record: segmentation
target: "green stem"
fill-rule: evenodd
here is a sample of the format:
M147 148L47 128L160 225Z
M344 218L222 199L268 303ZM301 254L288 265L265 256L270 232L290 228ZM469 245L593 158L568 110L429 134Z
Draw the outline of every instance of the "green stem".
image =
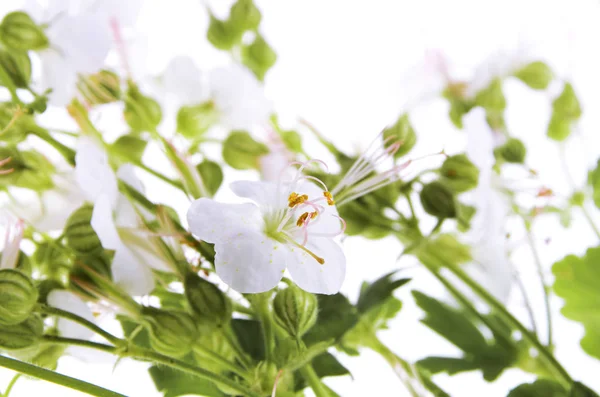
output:
M108 341L116 345L123 344L123 340L115 336L104 330L95 324L73 313L60 309L44 305L39 305L38 309L42 314L52 315L68 319L77 323L89 329L99 335L103 337Z
M233 334L233 331L230 325L224 330L223 333L228 344L234 351L238 359L245 368L249 368L252 364L251 359L247 356L246 352L242 349L237 340Z
M591 215L585 207L585 203L580 207L584 216L593 230L597 237L600 239L600 231L596 225Z
M572 378L546 347L539 341L537 337L507 310L502 303L501 303L486 290L482 287L460 268L457 266L448 266L448 269L463 282L468 286L488 304L491 308L495 310L502 319L508 324L520 331L524 339L528 340L536 349L540 354L540 359L543 359L555 373L563 384L568 387L573 383Z
M272 357L273 351L275 347L275 339L274 326L271 313L270 306L270 301L267 299L262 299L257 306L257 310L256 311L261 323L263 334L264 341L265 345L265 357L268 362Z
M20 372L19 374L18 372L12 379L8 385L6 390L2 396L3 397L9 397L10 394L14 386L18 380L21 376Z
M299 370L300 373L306 381L313 391L316 397L328 397L331 395L324 384L323 384L311 365L307 364Z
M187 193L186 192L182 184L178 181L176 181L147 166L140 162L141 163L135 163L135 167L136 166L157 178L171 185L185 193Z
M532 234L528 228L527 233L527 239L531 249L533 255L534 261L540 282L543 290L547 324L548 329L547 338L547 346L551 349L553 345L552 321L552 317L550 301L550 289L544 273L540 257Z
M0 366L20 373L26 375L34 377L73 389L92 396L101 397L126 397L126 396L80 380L24 362L0 355Z
M49 132L39 126L30 130L29 132L46 142L60 153L70 165L75 165L75 151L53 138Z
M416 214L410 193L406 192L408 193L405 193L405 196L409 205L410 210L412 215L412 219L417 219Z
M17 88L15 84L3 65L0 63L0 79L4 84L4 85L9 91L13 102L18 104L23 105L22 101L20 99L17 94Z
M128 357L142 361L151 362L168 366L210 381L232 389L247 397L262 397L244 386L230 379L171 357L143 348L131 345L127 347L114 347L109 345L83 340L45 335L44 340L51 343L80 346L99 350L122 357Z
M234 363L226 359L220 355L204 347L199 345L194 345L193 349L197 354L205 358L214 362L245 379L250 379L250 374L245 370Z

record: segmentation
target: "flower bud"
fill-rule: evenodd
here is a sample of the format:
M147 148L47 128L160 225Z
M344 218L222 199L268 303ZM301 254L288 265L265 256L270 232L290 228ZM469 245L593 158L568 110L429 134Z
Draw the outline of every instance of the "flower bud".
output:
M498 147L493 151L497 159L510 163L516 163L523 164L525 159L526 153L526 148L522 141L518 139L514 138L510 138L504 145Z
M91 221L93 210L93 206L86 204L81 207L72 213L66 223L65 230L64 232L67 246L81 255L93 255L102 251L102 245L96 233L91 225Z
M265 41L263 37L257 34L253 42L248 45L243 45L241 49L241 58L244 65L254 73L258 80L263 81L267 72L275 63L277 59L277 55L271 46Z
M451 190L442 183L438 181L434 181L424 186L420 193L420 201L425 211L429 214L439 218L455 218L457 213L455 198Z
M231 6L229 20L232 26L238 31L257 30L261 20L261 13L252 0L238 0Z
M33 21L30 16L25 13L20 11L10 13L5 16L0 25L0 41L9 48L25 51L32 50L40 50L48 47L49 42L42 28Z
M38 314L32 314L23 321L18 324L11 325L1 324L0 327L0 350L8 350L8 351L31 348L39 342L43 333L43 321Z
M408 114L402 114L395 124L384 129L383 134L383 139L390 139L391 143L396 142L400 143L399 149L395 152L394 157L401 157L408 153L414 146L416 144L417 138L416 134L410 123Z
M231 302L221 290L217 286L194 273L190 273L186 275L184 282L185 294L189 304L194 314L204 323L214 324L218 326L222 326L230 321L232 312Z
M502 81L500 78L496 78L491 82L489 86L483 89L477 93L474 100L474 104L482 107L488 111L495 111L502 112L506 107L506 100L502 88Z
M102 70L97 73L85 76L80 76L77 85L78 90L88 103L92 105L106 104L120 100L122 95L119 76L112 71Z
M468 158L464 153L446 158L440 169L440 172L443 178L443 183L449 187L455 192L460 193L470 190L476 187L479 179L479 170Z
M31 77L31 62L28 53L24 51L12 51L0 50L0 65L7 73L17 88L25 88L29 85ZM0 79L0 85L7 84Z
M272 391L274 385L277 377L278 369L275 363L268 361L261 361L256 365L254 372L254 381L252 387L255 390L266 393Z
M9 166L12 172L4 174L0 174L0 185L19 187L32 190L39 192L50 189L54 187L53 174L55 171L53 164L42 154L38 152L30 150L21 150L15 146L0 146L0 159L10 158Z
M160 105L153 99L147 96L143 95L137 86L130 82L126 94L124 116L127 123L132 129L135 132L150 131L154 131L162 119L162 111Z
M247 131L233 131L226 139L223 144L223 150L222 152L223 158L227 164L236 169L242 170L247 169L258 169L260 157L270 152L267 146L254 140Z
M197 328L193 319L185 312L170 310L169 311L150 307L146 307L142 309L143 322L150 334L150 343L155 350L163 354L176 357L182 356L190 352L197 337Z
M285 289L277 292L273 302L273 312L275 322L292 337L298 339L308 331L316 323L318 308L318 302L316 296L301 289L295 286L290 286Z
M213 101L208 101L197 105L181 107L177 115L177 132L188 138L197 138L204 134L208 129L218 121L218 113Z
M14 325L22 322L29 317L38 299L38 292L32 280L26 275L19 270L11 269L0 269L0 325Z
M516 77L533 89L540 90L546 89L553 77L553 74L548 65L540 61L535 61L523 67L514 73L515 78Z

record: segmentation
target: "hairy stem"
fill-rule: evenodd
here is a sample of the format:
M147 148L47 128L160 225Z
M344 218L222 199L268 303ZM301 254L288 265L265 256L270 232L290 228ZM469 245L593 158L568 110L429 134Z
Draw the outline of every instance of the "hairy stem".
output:
M326 387L316 373L311 365L307 364L299 370L300 373L314 393L316 397L329 397L330 394Z

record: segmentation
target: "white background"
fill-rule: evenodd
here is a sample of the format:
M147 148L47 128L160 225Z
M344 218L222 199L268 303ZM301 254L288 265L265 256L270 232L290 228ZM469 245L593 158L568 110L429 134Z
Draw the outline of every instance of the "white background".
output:
M584 114L578 134L567 146L570 167L580 183L584 181L586 168L593 164L598 153L600 64L597 54L600 42L600 6L597 1L527 1L427 0L423 1L377 0L306 0L300 1L265 0L257 2L263 13L262 31L278 54L278 62L267 78L265 89L280 111L289 118L300 116L309 120L342 148L352 151L365 146L379 130L399 114L404 104L413 99L419 87L432 80L423 62L426 50L441 49L459 77L469 77L477 65L498 49L511 50L526 42L563 77L572 80L583 104ZM190 0L148 1L144 4L138 27L147 35L147 58L138 58L152 73L159 73L174 55L191 54L203 70L226 63L229 57L211 48L205 39L207 15L199 2ZM569 192L558 158L558 145L545 141L545 127L549 116L550 100L548 94L532 92L514 80L504 86L508 97L507 121L510 131L525 141L530 149L528 164L540 172L540 177L560 195ZM114 369L110 363L83 363L71 356L60 360L59 371L134 397L158 396L143 364L124 360ZM404 308L389 330L381 333L382 339L403 358L413 360L432 354L457 354L457 350L417 322L421 314L411 301L408 287L397 295L404 301ZM349 271L343 290L355 299L361 280L371 280L400 266L412 267L415 263L410 260L397 264L395 259L402 247L392 238L376 241L348 238L345 243ZM338 357L352 372L354 377L332 378L325 381L342 396L359 396L376 393L381 396L408 396L383 359L365 350L359 358ZM600 363L584 354L578 345L583 332L579 325L560 317L561 300L552 299L555 319L556 355L573 377L600 391ZM418 107L411 114L420 139L414 154L432 153L445 147L451 154L464 149L465 136L453 128L447 117L447 103L440 100ZM546 272L554 261L571 252L579 254L598 242L586 223L577 215L573 228L565 232L555 220L540 221L534 230ZM493 384L485 383L479 372L452 377L438 376L439 384L454 396L505 396L509 389L534 377L509 369ZM540 324L543 320L542 304L530 252L524 248L516 250L513 259L529 290L537 297L535 302ZM75 396L81 394L45 382L21 379L13 391L13 396ZM436 296L445 296L443 289L424 272L413 267L411 287ZM149 180L148 194L152 199L178 202L180 211L185 211L185 201L165 196L161 185ZM524 313L522 301L516 292L510 301L510 308L520 315ZM13 374L0 369L0 385L6 385ZM226 11L227 6L213 1L216 12ZM308 152L322 153L309 140ZM0 5L14 8L15 2L4 0ZM144 53L142 44L130 53ZM153 157L145 158L152 165Z

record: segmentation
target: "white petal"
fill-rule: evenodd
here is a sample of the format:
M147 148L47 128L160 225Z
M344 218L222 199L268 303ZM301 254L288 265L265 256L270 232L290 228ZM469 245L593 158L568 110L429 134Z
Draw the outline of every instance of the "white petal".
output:
M55 289L48 294L47 301L49 305L75 314L91 322L95 322L93 314L86 302L71 292L64 290L59 290ZM94 332L83 326L75 322L60 317L57 324L58 330L61 336L69 338L74 338L86 340L91 338L94 334Z
M114 221L112 209L108 198L105 194L99 197L94 205L91 221L91 225L101 241L102 245L105 249L115 250L123 246L123 244Z
M60 53L53 49L46 49L39 53L40 60L42 65L40 83L40 91L44 91L48 89L52 89L49 99L49 103L56 106L63 106L69 103L75 95L76 91L76 87L77 75L76 71L72 66Z
M254 232L246 232L235 236L224 242L220 242L215 245L216 254L215 263L217 273L223 281L237 291L243 293L258 293L267 291L275 287L282 277L285 269L286 256L290 255L285 245L270 239L265 234Z
M200 198L192 203L187 214L187 218L189 226L191 232L200 239L212 243L217 243L239 233L258 232L262 230L263 226L263 221L259 210L257 206L249 203L245 204L223 204L207 198Z
M206 87L202 83L202 79L201 72L192 59L184 56L179 56L172 59L165 71L163 75L163 82L166 92L176 95L182 104L188 105L201 103L208 98Z
M287 203L288 188L280 184L279 191L278 190L278 184L273 182L239 180L231 183L230 188L237 196L250 199L263 208L274 208L285 207Z
M311 182L305 181L298 184L295 191L299 194L307 194L310 200L321 199L317 202L322 208L322 212L315 220L310 222L309 231L311 233L321 233L334 235L340 232L342 227L336 206L329 206L323 196L323 188ZM312 211L312 208L304 206L304 207L299 208L298 214L308 211Z
M259 164L261 179L268 182L278 182L279 180L284 178L289 179L291 174L285 171L291 170L289 166L290 160L289 152L288 154L286 150L272 150L270 153L259 158Z
M287 267L295 283L304 290L312 293L329 294L334 294L339 291L344 281L346 268L346 261L345 256L341 248L333 239L325 238L315 238L309 240L305 247L316 255L324 259L324 264L318 263L315 259L303 250L299 248L290 248L292 255L288 256Z
M93 202L101 195L106 195L109 199L112 208L115 206L118 194L118 188L117 179L113 171L108 162L108 158L106 153L93 138L85 136L81 136L77 143L77 151L75 159L76 163L75 171L76 175L76 180L88 199Z
M138 177L135 171L135 167L132 164L128 163L121 166L117 171L117 177L124 182L139 192L144 193L144 187L141 181Z
M136 296L141 296L149 294L154 289L154 280L152 272L149 267L139 261L126 246L123 245L116 250L111 267L113 281L131 295Z
M103 15L107 22L109 22L114 19L118 22L120 28L125 28L132 25L136 22L142 6L142 0L129 0L125 1L119 0L103 0L101 1L94 1L89 10L91 12L99 16Z

